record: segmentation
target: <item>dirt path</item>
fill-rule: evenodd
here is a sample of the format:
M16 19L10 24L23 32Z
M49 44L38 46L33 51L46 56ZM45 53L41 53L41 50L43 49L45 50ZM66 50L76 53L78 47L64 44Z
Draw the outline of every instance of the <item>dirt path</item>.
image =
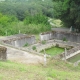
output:
M35 54L31 54L28 52L20 50L6 46L5 46L7 49L7 59L13 61L24 63L27 63L25 64L29 63L33 64L38 63L43 63L43 56L40 56ZM2 44L1 46L3 46Z

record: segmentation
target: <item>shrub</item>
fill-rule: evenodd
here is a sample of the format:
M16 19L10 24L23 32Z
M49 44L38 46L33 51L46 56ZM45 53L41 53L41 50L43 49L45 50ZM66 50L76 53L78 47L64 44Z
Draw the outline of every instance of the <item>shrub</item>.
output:
M42 40L42 44L46 44L46 43L45 39L43 42Z
M61 40L66 41L67 41L66 37L65 37Z
M35 50L36 50L36 46L33 46L32 49Z
M26 47L30 45L27 43L23 46Z
M25 32L37 34L38 33L49 31L51 30L51 26L48 21L48 18L44 15L38 14L34 16L29 16L24 19L24 25L27 26L28 31Z
M49 25L49 22L47 21L48 19L45 15L39 14L32 16L31 15L26 17L24 20L24 24L44 24Z

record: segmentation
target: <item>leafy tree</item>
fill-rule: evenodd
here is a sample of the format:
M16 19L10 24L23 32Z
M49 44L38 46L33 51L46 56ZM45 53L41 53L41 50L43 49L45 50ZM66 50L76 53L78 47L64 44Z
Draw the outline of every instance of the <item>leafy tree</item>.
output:
M5 35L6 31L8 32L8 35L17 34L20 29L22 33L28 33L33 34L33 33L37 34L35 33L40 33L44 31L49 31L51 28L49 23L48 22L48 17L51 17L52 19L53 15L53 5L52 0L43 0L45 1L39 0L5 0L5 1L0 3L0 33L1 35ZM25 25L23 23L24 21Z
M48 19L45 15L39 14L32 16L27 16L24 21L24 24L42 24L49 25Z
M8 29L9 31L7 32L11 34L12 31L13 33L17 30L15 29L13 29L13 26L11 25L13 25L17 22L18 22L17 18L13 16L10 16L4 15L0 13L0 35L5 35L5 33ZM14 27L14 28L15 28L16 27Z
M27 16L24 21L25 26L28 25L27 27L28 29L27 33L28 32L29 34L29 32L33 33L37 33L35 34L42 32L51 30L51 27L48 21L48 18L44 15L38 14L34 16ZM32 25L33 25L33 26L32 27Z
M2 27L5 27L9 25L14 22L18 21L14 16L10 16L4 15L0 13L0 24L4 26Z
M78 30L78 32L80 32L80 6L79 3L80 3L80 0L52 0L56 2L56 4L58 4L55 6L56 7L55 9L57 11L57 14L59 12L59 14L56 16L59 18L63 21L63 23L66 27L71 27L72 26L72 28ZM60 8L59 8L60 10L56 9L57 7L60 6ZM57 6L57 5L59 5ZM60 4L61 3L61 4Z
M62 11L62 2L60 1L56 2L56 1L52 4L54 4L53 7L54 5L53 9L54 8L53 10L54 18L60 18Z
M29 1L25 0L7 0L1 3L0 4L0 12L6 15L12 15L16 16L19 20L23 21L25 17L26 15L27 17L27 13L31 15L42 14L43 14L49 17L53 17L53 4L51 0L45 0L44 2L41 0L27 0Z

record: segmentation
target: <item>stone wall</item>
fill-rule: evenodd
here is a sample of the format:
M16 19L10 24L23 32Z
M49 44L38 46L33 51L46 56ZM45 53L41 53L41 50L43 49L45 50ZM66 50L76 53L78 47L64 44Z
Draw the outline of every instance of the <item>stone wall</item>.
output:
M7 52L6 54L7 48L0 46L0 59L1 61L5 61L7 58Z
M60 40L64 40L64 39L72 42L76 42L80 43L80 34L76 33L72 33L64 32L55 32L57 31L53 32L53 38Z
M44 40L56 39L61 40L65 40L73 42L77 42L80 43L80 34L76 33L64 32L62 32L58 31L60 32L56 31L52 31L52 32L41 34L40 37L41 41Z
M65 47L69 49L71 49L74 45L73 45L74 43L71 43L71 42L65 42L60 40L49 40L49 41L46 41L46 43L45 44L42 44L42 43L38 43L28 47L29 50L34 50L32 49L33 46L36 46L37 52L40 52L41 50L47 49L53 47L53 46L58 46L59 47L65 48ZM70 43L71 43L71 44ZM70 45L69 45L70 44Z
M53 33L51 32L44 32L46 33L41 33L40 35L40 39L41 41L45 40L49 40L53 39Z
M30 36L25 34L19 34L15 35L6 37L0 41L2 41L2 42L16 47L21 47L25 45L26 43L30 44L34 44L35 42L35 36L30 35L32 36Z

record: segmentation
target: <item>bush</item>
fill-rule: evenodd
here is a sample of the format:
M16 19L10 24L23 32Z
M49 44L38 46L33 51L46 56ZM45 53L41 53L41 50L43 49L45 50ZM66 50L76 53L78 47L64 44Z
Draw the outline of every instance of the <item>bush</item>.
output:
M65 37L61 40L66 41L67 41L67 39Z
M30 33L34 33L35 34L43 32L50 31L51 29L51 27L48 21L48 18L46 16L40 14L33 16L29 16L25 18L24 23L25 26L27 26L28 30L27 32ZM31 30L32 30L32 31L31 32Z
M32 49L35 50L36 50L36 46L33 46Z
M45 40L40 43L45 44L46 44L46 41Z
M30 45L27 43L23 46L26 47Z
M24 20L24 24L26 25L27 24L44 24L49 25L48 19L45 15L39 14L32 16L31 15L26 17Z

